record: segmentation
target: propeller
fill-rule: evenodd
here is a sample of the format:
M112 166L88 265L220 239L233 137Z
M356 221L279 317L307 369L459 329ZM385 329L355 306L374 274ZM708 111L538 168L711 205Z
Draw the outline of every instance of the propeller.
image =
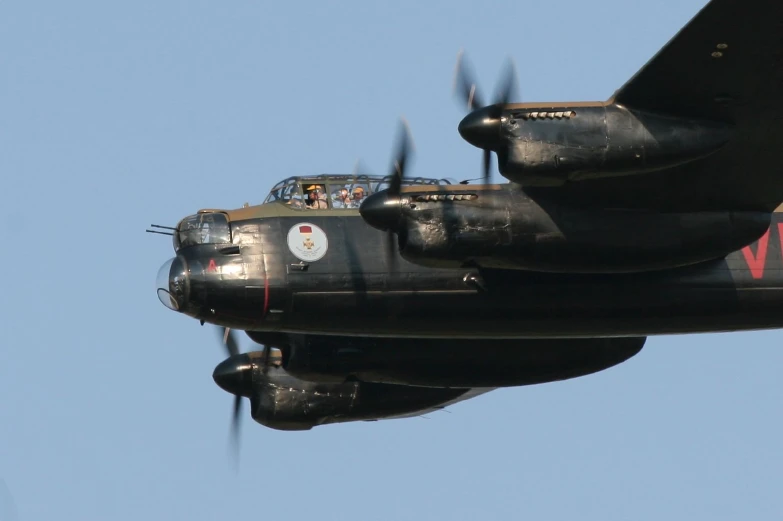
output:
M234 395L233 412L230 429L230 435L232 454L236 464L239 460L239 438L242 403L242 395ZM236 333L229 328L223 328L221 337L228 358L236 356L240 354Z
M459 50L454 79L454 91L460 101L466 105L469 114L460 124L460 134L467 140L476 146L483 149L482 171L484 182L488 184L490 176L490 157L492 150L485 141L499 134L499 120L505 105L508 104L517 88L517 79L516 69L513 60L509 59L502 73L497 92L490 105L485 105L484 100L479 91L471 66L464 57L464 50Z
M237 338L235 333L229 328L223 328L222 340L223 344L226 348L228 357L234 356L239 354L239 350Z
M405 118L401 118L396 141L395 150L390 170L390 180L387 191L389 201L399 200L402 183L405 176L406 165L409 163L415 146L413 142L409 124ZM390 228L386 231L387 239L387 260L390 271L396 270L396 265L397 258L395 254L395 247L397 243L394 230Z
M221 342L225 349L227 358L216 367L213 377L220 387L234 395L233 410L230 429L230 441L233 458L237 466L239 461L239 441L242 406L242 398L248 395L247 387L252 385L252 365L251 358L247 355L241 355L239 348L239 344L236 333L229 328L219 329ZM262 370L263 374L267 374L269 365L271 348L265 345Z
M386 190L388 194L395 197L399 196L405 173L406 164L409 160L415 146L413 142L409 124L406 119L402 116L398 129L398 133L395 146L395 150L389 174L389 185ZM352 170L352 176L356 176L362 172L369 172L370 170L366 168L361 159L357 159Z
M386 232L388 268L392 271L396 268L397 258L395 254L395 230L401 214L400 205L401 188L415 147L412 139L409 125L405 119L401 118L388 177L388 187L384 190L372 194L363 202L360 208L360 213L367 223L376 228Z
M405 168L413 149L415 148L413 142L409 124L405 118L401 118L396 143L394 156L390 171L390 175L391 179L389 184L388 193L395 197L399 196L403 179L405 175Z

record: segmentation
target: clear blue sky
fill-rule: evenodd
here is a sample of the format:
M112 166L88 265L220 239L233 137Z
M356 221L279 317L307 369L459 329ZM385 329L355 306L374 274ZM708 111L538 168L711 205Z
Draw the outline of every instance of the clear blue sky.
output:
M19 520L261 519L314 520L635 519L780 519L783 458L781 331L653 338L635 359L605 372L565 383L496 391L424 419L326 426L304 433L277 433L244 418L241 469L236 475L227 454L231 397L214 384L210 373L223 356L214 331L162 307L153 291L156 271L172 254L170 239L143 233L149 223L170 224L202 207L233 207L260 202L274 181L296 174L349 172L358 156L378 174L387 171L398 116L409 118L417 148L412 174L463 178L480 176L481 153L460 139L455 127L464 113L450 93L456 51L466 47L486 94L492 92L504 59L516 59L523 101L605 100L701 7L705 0L623 1L498 1L300 2L185 0L115 2L6 0L0 4L0 213L3 217L0 310L0 516L16 510Z

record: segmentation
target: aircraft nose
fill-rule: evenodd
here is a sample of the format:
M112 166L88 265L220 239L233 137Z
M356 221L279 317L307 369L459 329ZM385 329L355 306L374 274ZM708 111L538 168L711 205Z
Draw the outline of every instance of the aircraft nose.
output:
M175 257L164 263L159 270L156 281L156 285L158 297L163 304L170 309L177 311L182 311L187 301L189 290L189 279L186 267L183 261L180 257Z
M492 106L478 109L470 113L459 123L458 130L461 136L469 143L481 149L491 149L497 145L500 135L500 119L493 114Z
M360 214L369 225L382 231L395 230L398 226L401 217L400 198L389 194L387 190L383 190L375 193L366 198L360 209Z
M217 385L229 393L238 396L250 396L252 392L252 375L253 367L250 357L246 354L240 354L231 357L218 364L213 373L213 378Z

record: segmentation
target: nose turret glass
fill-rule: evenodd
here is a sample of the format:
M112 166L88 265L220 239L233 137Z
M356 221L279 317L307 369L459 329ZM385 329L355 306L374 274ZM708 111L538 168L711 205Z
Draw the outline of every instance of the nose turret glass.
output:
M159 270L156 281L157 295L163 305L173 310L180 311L186 302L188 289L188 280L187 271L184 264L180 258L176 257L169 260L163 264Z

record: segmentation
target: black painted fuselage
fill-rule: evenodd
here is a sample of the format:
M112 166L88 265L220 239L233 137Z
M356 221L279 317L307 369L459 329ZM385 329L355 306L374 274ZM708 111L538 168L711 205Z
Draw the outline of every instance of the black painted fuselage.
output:
M761 329L783 327L783 281L780 231L783 214L775 213L768 231L755 243L717 259L673 269L632 273L602 274L573 274L475 268L434 268L408 262L395 251L389 263L386 235L369 226L356 212L335 213L290 210L279 204L280 209L262 217L243 218L241 211L231 215L232 244L207 244L181 248L173 269L186 274L187 304L179 310L210 323L251 331L387 337L502 338L626 336Z

